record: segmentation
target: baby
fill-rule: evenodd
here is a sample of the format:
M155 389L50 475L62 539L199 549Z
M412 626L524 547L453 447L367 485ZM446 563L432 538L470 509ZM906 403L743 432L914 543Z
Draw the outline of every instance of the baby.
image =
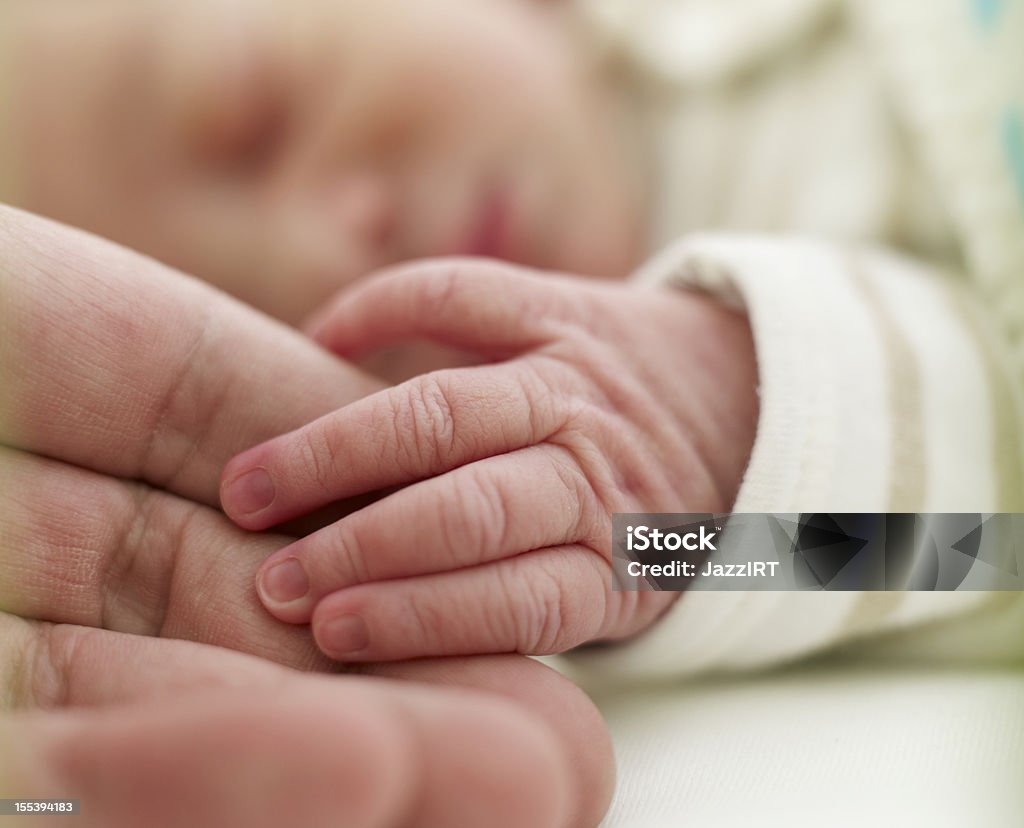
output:
M1006 342L977 330L977 298L948 286L926 260L936 259L998 295L1019 295L1020 251L933 207L985 194L1011 230L1018 227L1010 173L960 182L952 128L922 100L973 93L942 74L935 27L980 65L1003 52L954 23L914 27L914 3L904 17L889 16L882 0L852 4L843 20L826 25L825 3L751 3L752 16L708 10L715 4L593 3L604 39L584 40L559 3L521 0L313 0L303 3L105 3L13 6L18 39L8 140L25 160L9 185L12 201L144 249L294 323L320 307L308 327L322 344L349 359L418 339L472 353L483 364L425 373L234 458L223 473L222 507L241 526L259 530L355 495L395 491L270 557L259 574L259 596L279 619L312 625L319 647L335 658L353 661L490 652L551 653L593 640L633 638L631 670L665 672L766 663L888 628L982 607L986 597L905 596L873 608L858 592L832 597L824 614L796 594L784 602L751 601L731 613L737 628L719 635L710 596L614 591L610 573L610 525L613 512L1009 510L1024 497L1018 452L1007 465L1004 444L983 436L1017 434L1012 406L1021 381L1004 360ZM778 231L777 238L733 235L687 238L645 266L643 280L690 290L652 290L580 277L626 277L656 247L706 228ZM864 71L863 42L919 51L922 76L906 79L896 58L877 75ZM620 65L635 94L624 101L597 66ZM977 108L978 129L994 131L993 95ZM898 246L918 262L867 250L864 241ZM383 268L385 273L358 281L321 308L336 287ZM906 151L910 134L938 144ZM938 158L939 171L921 169L919 157ZM450 257L431 262L392 267L411 258ZM987 66L975 76L1004 77Z
M106 236L199 276L277 317L295 324L342 285L381 267L416 258L456 254L490 256L545 268L622 278L641 260L644 188L613 119L616 105L559 5L521 0L185 0L87 0L2 0L1 143L0 199Z
M249 3L31 3L12 7L18 32L10 145L22 160L8 200L145 250L291 322L301 318L341 284L380 267L418 257L471 254L581 274L624 277L640 258L644 232L643 178L616 119L617 100L590 63L567 16L545 4L494 0L367 0ZM506 362L423 377L324 423L325 440L306 458L320 469L318 480L282 479L276 466L248 475L248 460L227 471L224 508L250 528L264 528L330 501L451 472L425 485L405 488L269 563L261 591L281 618L307 622L319 597L360 582L379 580L321 605L314 628L323 649L339 657L381 660L425 653L556 652L593 638L631 636L663 612L670 595L612 593L607 550L611 512L681 508L718 512L731 506L752 438L755 408L752 352L744 320L704 299L523 274L469 261L440 265L373 283L358 305L326 316L323 342L351 357L417 337ZM369 462L360 479L346 478L356 450ZM681 369L693 372L685 385L665 381Z
M314 319L310 330L324 346L346 357L422 338L478 353L487 364L437 371L386 390L234 458L225 469L220 497L227 514L245 528L262 529L341 498L404 487L270 557L259 574L259 596L277 618L311 625L322 651L346 662L485 652L556 653L589 641L632 638L631 644L576 657L620 679L766 665L898 628L895 651L964 659L1003 659L1024 653L1024 601L983 593L720 595L698 591L673 604L669 595L612 589L610 527L613 512L818 511L1014 511L1024 505L1021 390L1024 379L1024 197L1016 36L1024 31L1021 7L971 23L957 3L879 2L850 3L837 21L835 3L751 3L735 16L715 4L594 2L608 31L607 48L632 60L638 110L651 95L649 149L659 178L647 229L656 244L710 227L734 232L672 244L641 271L641 281L690 289L658 292L463 260L408 265L351 286ZM579 202L509 209L507 231L525 227L540 238L585 224ZM582 258L523 258L526 263L588 273ZM606 261L609 238L595 222L587 239ZM937 622L968 613L953 641ZM866 71L865 44L881 56L877 71ZM599 182L611 167L589 169Z

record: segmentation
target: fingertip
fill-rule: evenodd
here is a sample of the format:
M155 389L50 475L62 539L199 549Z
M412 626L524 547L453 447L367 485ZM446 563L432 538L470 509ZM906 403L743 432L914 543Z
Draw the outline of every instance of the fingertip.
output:
M221 507L225 514L240 527L250 530L262 530L276 523L268 511L278 498L278 486L270 469L263 446L258 446L236 456L227 463L222 472L219 492Z
M263 467L255 467L244 472L228 482L222 492L222 496L230 505L231 512L240 517L249 517L264 511L271 506L276 498L276 489L274 481L267 469Z
M473 689L455 691L448 687L443 693L423 694L416 704L402 705L421 743L432 747L425 757L418 795L417 825L485 825L503 828L530 826L537 828L567 828L571 812L572 770L554 732L540 716L513 700Z
M301 560L293 555L287 555L287 549L264 562L257 574L256 581L257 594L264 607L271 615L284 622L294 624L304 624L309 622L312 613L313 601L310 578Z
M383 676L396 676L445 685L463 686L498 694L540 717L557 740L568 774L569 813L561 824L565 828L591 828L599 823L609 808L615 789L615 757L610 735L602 715L593 702L578 686L546 664L518 655L491 655L372 665L364 669L366 673Z
M339 599L329 596L314 609L311 623L314 639L319 649L329 658L343 662L357 662L373 660L391 660L388 654L372 647L371 629L363 615L339 603Z

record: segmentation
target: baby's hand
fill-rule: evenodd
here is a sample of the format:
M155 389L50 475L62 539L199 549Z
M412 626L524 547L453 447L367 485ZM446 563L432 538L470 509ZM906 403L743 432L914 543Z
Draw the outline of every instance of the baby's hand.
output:
M720 512L731 508L751 450L757 412L753 350L746 320L699 295L678 291L656 291L539 274L471 259L411 265L370 279L342 292L321 319L316 336L324 345L348 357L416 338L479 352L496 361L488 365L437 371L384 390L237 456L225 468L221 493L224 510L242 527L261 530L343 498L392 487L405 487L272 555L259 572L259 594L269 610L284 622L310 623L324 653L342 660L388 660L422 656L508 652L551 654L592 640L625 638L649 626L673 599L669 593L612 591L611 520L613 512Z

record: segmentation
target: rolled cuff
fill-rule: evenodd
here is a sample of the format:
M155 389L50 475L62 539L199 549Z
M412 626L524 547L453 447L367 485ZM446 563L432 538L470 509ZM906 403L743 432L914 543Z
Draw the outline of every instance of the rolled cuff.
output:
M653 288L669 286L704 291L748 314L753 334L759 370L760 418L752 455L733 510L740 512L782 512L1011 511L1021 499L1020 395L996 344L988 339L975 301L952 276L886 252L799 239L750 236L700 236L685 239L662 252L636 275L638 283ZM693 591L684 594L655 626L626 644L580 650L572 655L576 678L597 674L630 680L759 667L791 660L858 638L914 627L994 605L989 593L740 593Z

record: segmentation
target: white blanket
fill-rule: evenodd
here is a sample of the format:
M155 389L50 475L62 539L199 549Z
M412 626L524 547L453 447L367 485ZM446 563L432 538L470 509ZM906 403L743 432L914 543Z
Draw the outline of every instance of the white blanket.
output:
M612 729L619 765L619 782L615 802L605 822L606 828L719 828L759 826L811 827L996 828L1024 825L1024 671L946 671L926 669L903 670L845 663L820 663L793 671L698 683L598 699Z

